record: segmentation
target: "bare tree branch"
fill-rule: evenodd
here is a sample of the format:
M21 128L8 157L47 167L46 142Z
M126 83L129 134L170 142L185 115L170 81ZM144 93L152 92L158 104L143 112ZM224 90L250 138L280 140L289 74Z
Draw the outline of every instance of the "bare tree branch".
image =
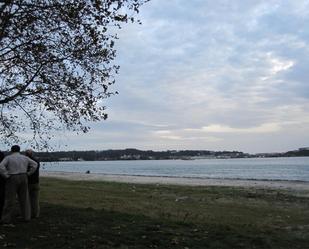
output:
M7 0L0 3L0 103L2 110L0 124L3 129L0 134L3 138L18 137L18 132L23 129L32 128L34 136L39 138L48 137L53 129L63 126L70 130L87 132L89 128L86 124L90 121L99 121L108 118L101 100L116 94L109 88L115 81L115 76L119 70L119 66L114 64L116 53L114 44L117 40L116 30L125 23L135 21L134 16L139 11L139 7L149 0L77 0L73 1L57 0ZM42 113L31 111L38 107L46 111ZM35 120L40 120L40 124Z

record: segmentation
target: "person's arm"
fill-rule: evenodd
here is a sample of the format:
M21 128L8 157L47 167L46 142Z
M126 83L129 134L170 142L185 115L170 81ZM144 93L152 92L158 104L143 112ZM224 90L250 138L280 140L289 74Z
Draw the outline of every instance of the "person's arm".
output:
M28 159L28 170L27 174L30 175L32 175L35 171L37 169L38 165L35 161L29 158Z
M0 164L0 175L4 177L5 178L9 178L9 175L6 167L8 163L8 162L7 158L4 158L2 162Z

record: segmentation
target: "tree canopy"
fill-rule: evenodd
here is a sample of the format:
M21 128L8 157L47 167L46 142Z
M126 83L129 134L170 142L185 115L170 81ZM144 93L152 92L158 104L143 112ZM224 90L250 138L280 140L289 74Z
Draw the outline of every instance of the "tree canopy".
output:
M0 2L0 135L1 139L8 144L26 139L22 134L31 131L29 139L41 144L41 142L50 139L52 130L63 129L86 132L89 130L87 122L107 119L107 115L102 101L106 98L117 93L110 90L110 85L114 84L119 68L114 62L116 54L114 45L117 38L117 29L121 28L124 23L139 21L135 19L141 5L149 0L8 0Z

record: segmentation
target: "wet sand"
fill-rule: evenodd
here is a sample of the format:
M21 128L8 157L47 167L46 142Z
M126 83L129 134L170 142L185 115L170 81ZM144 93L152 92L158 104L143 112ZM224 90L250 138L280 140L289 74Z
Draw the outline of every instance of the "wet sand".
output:
M309 182L296 181L264 180L253 180L231 179L216 179L194 178L165 177L147 176L114 175L100 174L93 174L66 172L53 172L41 171L40 174L43 177L51 177L61 179L74 180L97 181L103 181L118 182L129 183L152 184L162 184L177 185L200 186L222 186L245 187L267 188L274 189L281 189L295 191L309 191Z

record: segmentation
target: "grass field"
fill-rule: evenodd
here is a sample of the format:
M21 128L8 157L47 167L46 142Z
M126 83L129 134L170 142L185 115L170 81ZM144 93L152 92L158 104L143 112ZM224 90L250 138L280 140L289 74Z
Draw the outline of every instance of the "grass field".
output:
M105 182L68 181L49 178L41 178L41 217L28 223L16 222L14 227L6 227L0 226L0 248L38 248L42 249L57 248L178 248L186 249L199 248L225 248L275 248L302 249L309 248L309 197L292 192L264 189L221 187L199 187L113 183Z

